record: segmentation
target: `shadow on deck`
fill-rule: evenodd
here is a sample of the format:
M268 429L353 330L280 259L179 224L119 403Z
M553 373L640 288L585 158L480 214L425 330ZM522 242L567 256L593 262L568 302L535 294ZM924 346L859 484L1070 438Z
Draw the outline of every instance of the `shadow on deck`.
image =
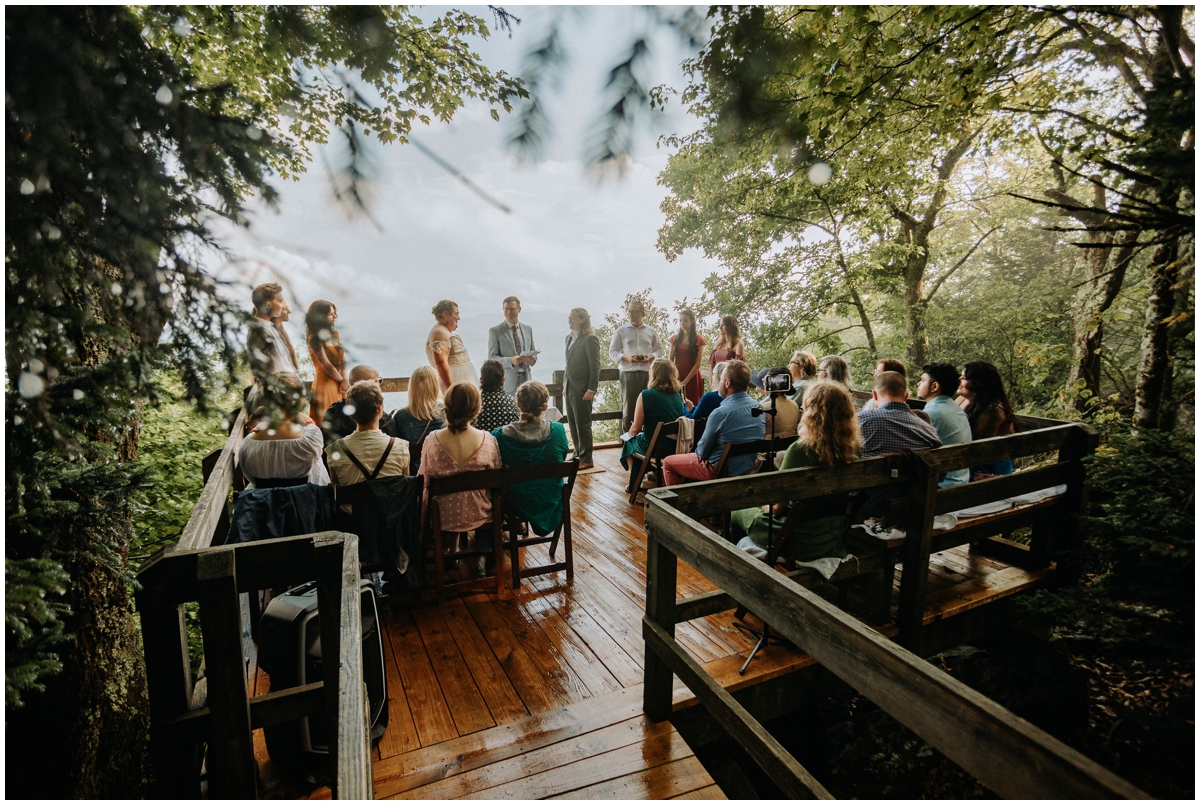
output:
M579 476L574 497L575 580L569 584L561 573L527 579L520 590L452 597L443 605L384 605L385 647L390 700L390 727L374 749L375 792L378 798L587 798L610 799L723 798L723 794L669 721L654 725L642 712L646 552L642 505L630 506L623 491L627 478L616 450L597 450L597 465L607 471ZM772 644L758 654L743 677L737 673L754 643L733 625L733 611L678 624L679 643L727 690L737 691L813 665L813 659L784 643ZM965 546L931 556L925 622L940 621L1039 584L1052 570L1028 571L971 553ZM253 733L266 797L329 797L328 788L304 789L283 780L271 762L260 730ZM681 562L678 581L680 597L714 590L713 585ZM252 657L249 678L254 695L267 692L269 681ZM677 680L674 709L687 708L696 701ZM529 564L547 558L530 555Z

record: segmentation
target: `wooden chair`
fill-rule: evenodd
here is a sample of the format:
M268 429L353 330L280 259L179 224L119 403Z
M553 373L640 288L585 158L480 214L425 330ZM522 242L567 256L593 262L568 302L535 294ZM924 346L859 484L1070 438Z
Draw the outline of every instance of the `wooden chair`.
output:
M641 484L650 463L654 461L660 484L662 479L662 459L658 454L661 446L665 445L667 439L674 441L678 439L679 422L674 420L669 422L660 422L651 437L644 455L639 453L631 454L631 458L638 461L638 469L631 483L631 490L629 498L630 504L635 504L638 496L641 491Z
M505 484L500 505L506 506L512 486L524 482L551 479L563 479L562 492L562 516L552 535L540 537L529 535L521 539L518 524L527 524L527 519L514 515L508 515L507 540L503 546L509 553L512 576L512 589L520 589L522 578L565 570L569 581L573 579L573 552L570 507L570 500L578 470L579 458L573 458L567 461L505 469ZM519 549L546 543L550 543L549 554L552 563L521 569L519 557ZM560 534L563 538L565 553L564 562L554 562Z
M499 565L503 545L502 532L501 490L505 482L505 469L464 472L440 477L426 477L427 508L424 517L423 533L432 552L435 571L435 589L439 604L443 602L447 592L463 592L486 588L493 579L496 593L500 594L504 588ZM486 556L485 552L478 550L456 550L444 554L443 534L438 499L444 495L482 489L491 495L492 509L490 524L476 529L476 546L486 530L491 532L492 552L496 566L493 576L450 583L445 568L445 560Z

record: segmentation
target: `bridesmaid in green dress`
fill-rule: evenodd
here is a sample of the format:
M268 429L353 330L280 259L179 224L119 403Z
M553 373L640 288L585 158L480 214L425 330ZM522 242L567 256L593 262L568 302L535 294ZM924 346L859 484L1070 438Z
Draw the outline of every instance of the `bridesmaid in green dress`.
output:
M621 460L622 466L631 470L630 480L626 492L632 491L630 487L638 470L637 460L630 457L635 453L644 455L658 423L669 423L685 414L684 402L677 369L672 361L660 358L655 360L651 366L649 385L638 397L632 424L629 433L634 437L623 444ZM655 448L660 456L668 453L674 443L668 442Z

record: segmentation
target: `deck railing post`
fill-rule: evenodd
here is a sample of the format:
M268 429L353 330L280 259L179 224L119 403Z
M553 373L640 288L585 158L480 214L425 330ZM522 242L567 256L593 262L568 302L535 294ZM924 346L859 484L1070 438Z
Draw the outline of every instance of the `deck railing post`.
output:
M314 538L314 546L322 654L322 676L324 684L325 720L327 726L331 798L338 799L339 770L338 757L339 748L338 733L340 691L341 645L342 568L345 543L343 535L319 535Z
M906 536L901 550L903 566L897 611L898 643L919 655L926 593L939 472L927 457L918 452L914 454L912 464L913 476L907 501Z
M182 606L165 601L153 592L144 588L137 594L136 601L142 630L152 729L186 713L191 699L192 683L183 610ZM185 745L167 734L157 735L151 743L157 783L156 796L164 798L195 799L200 797L199 779L200 761L198 747Z
M664 631L673 640L675 633L675 606L677 586L677 557L663 546L656 538L653 529L647 528L647 570L646 619ZM651 643L647 640L644 664L643 710L655 723L669 718L672 711L673 672L666 660L658 655Z
M257 766L253 748L245 663L243 652L240 600L237 591L234 550L227 549L201 554L197 560L197 581L208 678L208 704L211 714L208 759L211 798L255 798L257 794Z
M1076 424L1059 448L1058 463L1068 463L1070 468L1064 504L1065 515L1057 521L1033 527L1030 548L1034 558L1042 565L1048 564L1052 559L1056 542L1070 549L1079 548L1079 516L1085 514L1087 502L1086 472L1083 462L1084 458L1094 453L1099 441L1098 431L1086 424ZM1059 568L1068 582L1074 581L1079 568L1074 566Z
M563 418L560 422L567 422L569 414L565 407L565 401L562 391L564 387L565 377L565 370L555 370L552 375L552 383L561 391L554 396L554 407L559 410Z

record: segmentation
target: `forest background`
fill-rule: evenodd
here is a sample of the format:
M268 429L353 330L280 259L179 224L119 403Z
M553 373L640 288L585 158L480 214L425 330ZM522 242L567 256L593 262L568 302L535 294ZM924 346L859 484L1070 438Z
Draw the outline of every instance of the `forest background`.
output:
M720 262L699 298L666 304L644 290L651 322L668 336L679 308L739 315L753 366L781 365L794 347L847 356L860 389L876 358L897 354L915 368L928 361L992 360L1022 412L1088 421L1102 429L1104 444L1094 467L1097 492L1080 585L1035 597L1026 614L1061 640L1139 655L1191 656L1194 621L1194 20L1190 9L877 8L872 7L661 13L656 20L700 54L684 63L686 86L649 88L640 81L648 40L634 37L626 60L610 73L611 98L590 160L618 168L634 125L666 104L681 105L701 121L693 134L670 138L659 249L670 260L692 248ZM533 156L548 135L542 100L562 60L552 27L519 79L481 65L467 43L488 33L486 20L452 12L429 24L400 9L215 12L192 10L11 12L6 135L6 522L6 728L20 725L27 753L61 773L37 776L73 796L131 795L153 780L145 755L145 689L127 581L139 558L176 537L198 491L199 457L219 443L242 376L237 357L239 316L202 268L215 215L242 225L247 202L276 198L268 177L297 175L330 134L345 139L351 158L334 173L341 198L369 214L355 149L365 136L400 142L422 116L448 118L471 97L509 118L516 152ZM47 751L54 738L36 723L60 724L68 745ZM302 82L296 62L321 73L324 84ZM371 86L381 100L365 102L356 82ZM398 31L421 45L398 53ZM623 317L609 310L602 337Z

